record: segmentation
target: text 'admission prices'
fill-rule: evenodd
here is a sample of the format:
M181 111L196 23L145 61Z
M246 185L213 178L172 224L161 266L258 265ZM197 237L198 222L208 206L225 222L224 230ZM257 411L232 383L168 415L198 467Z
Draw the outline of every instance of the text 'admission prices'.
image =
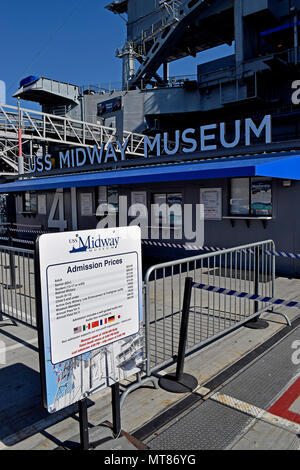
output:
M141 246L135 247L136 241L131 239L126 244L122 242L122 237L108 237L105 230L99 230L99 235L93 231L93 236L73 236L73 248L65 251L65 256L58 256L57 263L53 262L55 257L47 256L41 260L46 262L41 265L41 270L44 275L43 304L48 312L51 360L52 364L56 364L138 333L140 326L140 306L141 280L139 252ZM122 251L127 247L134 250L126 252Z

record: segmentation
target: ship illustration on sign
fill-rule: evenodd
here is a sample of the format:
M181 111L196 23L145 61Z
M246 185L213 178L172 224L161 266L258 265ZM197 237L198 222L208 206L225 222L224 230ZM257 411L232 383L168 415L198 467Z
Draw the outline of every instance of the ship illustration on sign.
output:
M143 336L139 334L137 336L126 339L123 343L121 347L121 351L117 357L118 367L125 370L129 370L134 367L132 366L141 367L144 362L143 357Z
M79 247L77 248L75 248L74 244L72 250L71 250L68 252L72 254L77 253L86 252L88 248L87 245L84 244L81 237L78 238L79 243Z

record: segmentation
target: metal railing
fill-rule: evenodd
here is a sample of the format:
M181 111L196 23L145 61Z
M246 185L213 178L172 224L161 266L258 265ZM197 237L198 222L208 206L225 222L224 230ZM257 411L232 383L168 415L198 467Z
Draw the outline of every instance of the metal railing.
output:
M275 258L267 251L274 246L274 242L270 240L262 242L161 264L151 267L147 272L145 278L145 329L147 368L146 372L149 377L156 371L172 364L177 353L179 337L184 286L186 277L193 277L193 282L217 288L272 297L274 296L275 273ZM256 302L205 290L193 289L189 325L187 354L212 341L257 317L269 307L268 303Z
M45 140L55 143L68 144L84 146L99 145L110 142L116 137L116 129L82 121L72 119L68 117L54 115L48 114L33 110L21 108L20 113L20 119L18 113L18 108L6 105L0 105L0 135L7 138L11 137L15 137L20 126L22 130L22 138L34 138L37 140Z
M121 91L122 89L122 82L120 81L109 81L111 82L106 82L95 84L88 84L80 86L80 91L81 95L88 94L101 94L114 91Z
M194 282L208 286L274 297L275 265L275 258L272 254L275 250L274 242L270 241L258 243L178 260L153 266L147 272L145 278L145 300L144 304L145 318L145 331L148 366L148 373L174 359L177 349L185 277L192 276ZM190 315L189 349L196 347L241 324L258 315L269 306L259 302L254 302L248 299L241 299L203 290L194 289ZM0 312L36 327L35 287L34 282L34 250L1 244L0 249ZM0 238L9 243L13 241L20 243L23 241L4 236Z
M17 159L18 143L18 132L20 127L23 141L32 141L53 143L75 147L80 147L107 146L111 143L119 141L123 146L128 139L126 151L129 155L140 157L144 157L144 135L125 131L119 136L117 129L92 123L77 120L64 116L53 115L23 108L20 109L20 118L17 107L0 104L0 138L5 144L0 152L0 157Z
M34 269L34 250L5 246L0 247L0 318L2 313L3 314L34 327L37 327L36 316L35 282Z
M189 313L189 322L186 355L218 339L246 323L257 318L262 313L271 308L272 304L267 301L260 301L237 297L235 293L247 293L274 299L275 277L275 246L272 240L260 242L156 265L150 268L145 275L144 292L144 324L146 365L143 371L137 374L137 380L123 391L121 400L122 404L129 393L150 381L157 387L156 372L175 363L178 349L185 279L191 276L194 286ZM37 324L36 311L34 250L0 245L0 321L2 314L36 328ZM281 312L273 312L284 316ZM204 287L199 289L199 284Z

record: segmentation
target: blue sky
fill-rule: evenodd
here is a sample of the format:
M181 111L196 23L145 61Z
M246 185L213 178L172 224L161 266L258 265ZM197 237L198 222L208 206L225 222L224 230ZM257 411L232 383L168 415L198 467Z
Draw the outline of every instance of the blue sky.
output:
M115 50L124 44L126 32L126 23L117 16L103 8L110 0L52 0L48 2L37 0L15 0L7 2L2 2L0 19L1 45L0 80L5 80L7 92L7 104L16 105L16 100L10 97L18 88L20 80L29 75L38 75L80 85L114 82L121 82L122 65L121 60L115 57ZM224 46L219 50L198 54L197 59L189 58L171 64L170 71L172 75L196 74L196 66L200 63L230 52L230 47Z

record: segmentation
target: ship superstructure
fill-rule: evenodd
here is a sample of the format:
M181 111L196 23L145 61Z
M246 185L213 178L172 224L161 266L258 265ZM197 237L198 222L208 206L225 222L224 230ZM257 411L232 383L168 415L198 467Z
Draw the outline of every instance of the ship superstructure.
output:
M176 200L180 207L190 203L195 209L203 200L212 205L206 190L215 189L214 197L219 198L218 207L205 212L215 215L205 221L206 246L230 246L268 238L272 239L286 252L299 253L298 237L290 238L287 234L296 232L290 199L298 198L298 160L300 147L299 108L300 101L299 48L300 0L118 0L105 7L115 15L116 21L127 21L127 31L124 42L115 53L123 62L122 84L118 87L73 85L59 82L55 79L32 76L22 80L14 96L22 101L20 109L0 105L0 148L2 182L16 179L19 169L20 142L26 176L30 172L30 181L19 181L15 186L4 185L5 191L14 193L15 208L15 223L37 225L46 230L66 230L95 227L105 219L105 214L98 210L102 203L107 204L116 225L129 223L132 219L122 219L118 196L127 196L127 210L133 200L142 200L150 215L152 203L164 200L169 207ZM155 250L155 244L149 244L150 256L173 258L186 255L186 251L172 251L172 241L184 246L191 241L185 234L183 216L176 216L176 226L170 215L170 244L166 250ZM172 75L173 63L190 56L200 60L192 75ZM27 110L24 106L24 99L41 103L42 112ZM215 59L216 47L228 46L228 54ZM158 240L164 236L157 228L157 232L147 235ZM201 54L206 51L211 60L203 62ZM157 224L147 220L147 229L152 230ZM278 265L286 270L284 260L278 260ZM268 167L259 166L264 158Z

